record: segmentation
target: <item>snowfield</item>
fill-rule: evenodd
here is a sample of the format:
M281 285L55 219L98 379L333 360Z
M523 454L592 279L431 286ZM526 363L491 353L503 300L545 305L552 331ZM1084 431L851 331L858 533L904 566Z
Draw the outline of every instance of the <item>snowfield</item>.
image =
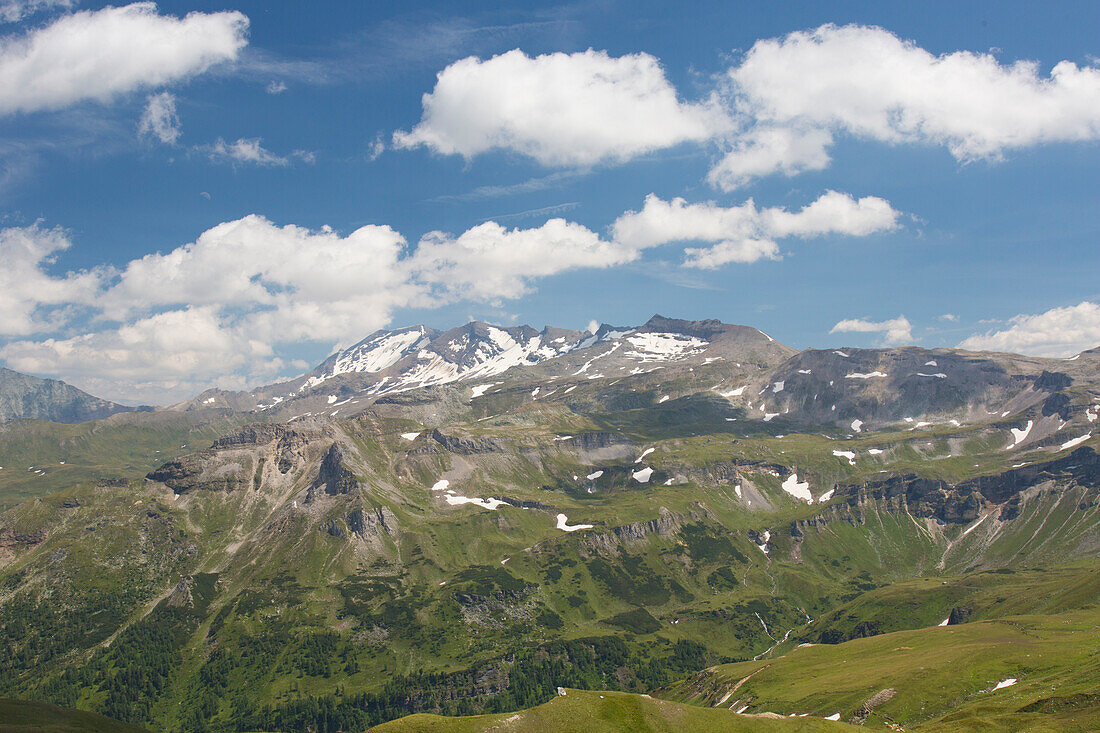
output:
M665 361L679 360L702 352L709 345L706 341L693 337L670 333L644 333L627 336L624 340L632 346L635 350L624 352L626 356L638 359L642 362Z

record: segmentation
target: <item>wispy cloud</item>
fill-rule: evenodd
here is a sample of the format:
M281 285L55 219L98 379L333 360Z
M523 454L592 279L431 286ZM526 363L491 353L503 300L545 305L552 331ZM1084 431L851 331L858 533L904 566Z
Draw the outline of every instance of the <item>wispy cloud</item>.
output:
M559 204L526 210L518 212L487 217L481 221L488 221L493 220L498 221L554 215L563 213L575 209L581 205L580 202L566 202Z
M571 170L554 172L545 176L532 178L515 184L481 186L464 193L438 196L428 200L433 201L445 201L464 202L489 199L534 192L555 188L586 174L587 170Z

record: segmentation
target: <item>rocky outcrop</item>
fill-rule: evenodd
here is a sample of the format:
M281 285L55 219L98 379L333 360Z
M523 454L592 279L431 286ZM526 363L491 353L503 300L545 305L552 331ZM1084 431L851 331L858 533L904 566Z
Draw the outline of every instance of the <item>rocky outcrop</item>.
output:
M194 584L194 580L189 577L184 577L177 585L165 602L167 606L181 608L190 608L194 606L194 601L192 591Z
M1088 446L1079 448L1067 456L1050 461L1025 466L997 474L977 477L960 483L958 487L976 491L993 503L1001 504L1024 489L1049 480L1065 483L1073 483L1088 488L1100 488L1100 455Z
M253 473L239 461L230 460L222 461L215 451L205 451L180 457L164 464L148 474L145 478L163 483L177 494L195 490L232 492L242 488L252 488Z
M447 435L437 429L432 429L427 435L428 440L408 452L412 455L438 453L443 450L456 454L467 455L502 452L503 448L497 440L482 438L465 438Z
M970 608L961 606L952 607L948 620L948 625L956 625L966 623L973 613Z
M384 534L391 536L396 536L398 532L398 521L396 516L386 507L378 508L358 508L347 515L346 522L350 531L364 538L375 538L380 537Z
M594 554L617 554L620 545L639 542L653 536L666 537L672 536L680 527L682 518L664 507L660 507L658 517L652 520L611 527L606 533L588 533L583 540L582 549Z
M323 436L326 432L318 431L303 431L284 424L269 424L257 423L244 426L214 441L211 450L222 450L252 446L261 446L276 442L277 468L284 475L304 456L304 448L311 441Z
M163 483L177 493L199 490L232 492L243 489L257 490L265 480L265 467L270 461L279 472L277 477L272 471L266 474L266 481L277 481L297 467L307 465L311 456L310 446L329 436L331 429L304 430L281 424L251 424L237 429L214 441L211 448L182 456L169 461L147 474L146 478ZM313 457L324 442L313 448Z
M496 452L502 452L503 448L496 440L484 438L464 438L447 435L434 428L429 434L429 438L433 440L449 452L459 454L476 454Z
M47 537L47 532L43 529L28 531L20 531L7 526L0 530L0 566L13 558L17 553L41 544Z
M570 441L577 447L584 450L595 450L622 445L630 445L631 441L625 436L619 433L603 431L598 432L590 432L577 434Z
M910 473L856 486L838 487L837 495L847 494L847 503L853 510L860 509L870 501L883 501L889 510L909 513L918 517L933 517L944 523L965 523L976 519L982 505L981 496L975 488L962 485L953 487L944 481L921 478Z
M679 527L679 518L665 507L659 507L659 517L645 522L637 522L611 528L611 531L617 539L623 542L640 541L652 535L669 536Z
M855 712L849 720L849 723L856 725L862 725L870 716L873 711L879 706L889 701L897 694L895 689L891 688L887 688L880 691L866 700Z
M316 478L308 491L306 502L313 501L321 491L331 496L351 494L359 491L359 483L354 475L344 464L344 454L338 443L334 443L324 455Z
M470 625L502 631L506 625L518 622L531 622L535 617L538 606L533 594L538 588L534 586L529 586L519 590L502 589L487 595L467 593L455 593L454 598L459 606L464 622Z
M555 507L535 501L525 500L518 500L504 496L493 497L504 503L517 508L533 510L539 510L553 512L558 511Z
M1082 447L1067 456L995 474L977 477L954 484L909 474L856 485L835 486L835 496L845 498L845 503L834 503L816 516L792 523L792 535L796 532L804 533L808 528L821 528L835 521L842 521L852 524L862 523L866 508L873 502L879 502L889 511L907 512L918 517L931 517L945 523L969 523L977 519L984 504L1001 505L999 518L1002 522L1018 517L1022 491L1043 484L1054 486L1078 486L1091 489L1100 488L1100 456L1091 447Z

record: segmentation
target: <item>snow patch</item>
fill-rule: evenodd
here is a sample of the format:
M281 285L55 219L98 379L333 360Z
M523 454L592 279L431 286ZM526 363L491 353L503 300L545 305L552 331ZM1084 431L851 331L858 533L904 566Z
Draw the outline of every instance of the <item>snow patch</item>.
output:
M587 475L585 479L592 480L597 479L603 475L604 471L602 470L598 470L594 472Z
M469 504L474 504L490 510L495 510L506 503L498 499L494 498L485 499L463 496L448 492L444 497L448 504L454 506Z
M884 378L888 376L886 373L879 371L871 371L873 372L865 373L853 372L846 375L845 379L861 379L880 378Z
M946 618L938 624L937 625L941 627L946 626L947 626L950 620L950 616Z
M441 491L446 490L449 486L449 481L445 479L439 479L431 488L432 491Z
M968 535L971 532L984 522L987 517L988 519L989 513L980 518L967 528L963 531L960 537Z
M850 358L849 354L843 351L837 350L836 349L833 353L842 357L846 358Z
M640 483L647 483L650 479L654 471L651 467L647 467L631 473L633 478Z
M880 449L872 448L873 449L868 449L867 452L871 455L880 455L884 453L884 450Z
M992 690L994 691L1015 685L1019 681L1015 678L1007 678L997 683Z
M842 458L847 460L851 466L856 466L856 453L849 451L845 451L833 450L832 453L835 457Z
M567 515L559 513L556 518L556 525L557 529L567 532L571 532L579 530L592 529L594 525L588 524L583 524L569 525Z
M671 398L667 395L663 395L658 401L658 405L659 404L666 402Z
M811 504L813 503L813 497L809 490L809 482L798 482L798 475L793 473L782 483L783 490L792 496Z
M776 393L783 391L785 385L785 381L776 381L773 385L773 392Z
M945 379L948 376L944 373L926 373L918 372L916 376L923 377Z
M727 398L737 396L741 396L746 388L746 386L744 385L735 389L725 392L720 392L720 395Z
M635 463L639 463L648 455L654 452L655 448L651 447L642 452L642 453L635 461Z
M415 441L419 437L420 433L418 432L408 432L400 434L400 437L408 441Z
M1013 442L1004 448L1006 451L1014 448L1024 441L1030 432L1033 426L1033 421L1029 419L1024 429L1012 428L1010 430L1013 436Z
M1072 439L1062 444L1058 451L1066 450L1081 444L1090 439L1092 435L1090 431L1089 433L1074 439Z
M484 395L486 391L499 383L485 383L471 387L471 399L480 397Z
M854 419L851 424L851 429L857 433L862 432L863 421L859 419Z

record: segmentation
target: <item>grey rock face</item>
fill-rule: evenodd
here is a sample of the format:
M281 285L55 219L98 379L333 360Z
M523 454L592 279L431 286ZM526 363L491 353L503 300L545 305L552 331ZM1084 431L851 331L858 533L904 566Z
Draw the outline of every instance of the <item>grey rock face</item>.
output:
M309 490L309 499L315 498L316 492L321 490L330 495L349 494L358 491L359 484L354 475L344 464L344 455L338 444L333 444L323 458L317 477Z
M0 367L0 423L19 418L37 419L63 423L75 423L101 419L117 413L134 411L140 409L126 406L92 396L62 381L34 377Z

